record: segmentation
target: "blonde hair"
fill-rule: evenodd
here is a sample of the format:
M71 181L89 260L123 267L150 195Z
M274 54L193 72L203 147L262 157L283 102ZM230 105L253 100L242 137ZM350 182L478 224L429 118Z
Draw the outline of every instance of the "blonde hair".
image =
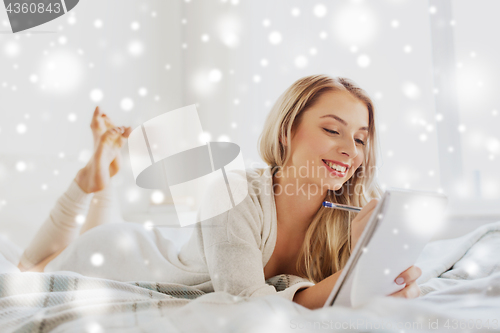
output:
M372 101L366 92L349 79L341 77L331 77L324 75L311 75L298 80L289 87L277 100L267 117L258 143L260 156L271 168L272 174L280 168L284 167L290 158L291 140L282 141L292 137L293 132L300 123L303 113L316 102L321 95L329 91L343 91L348 92L366 105L369 115L369 136L365 146L366 150L365 158L361 165L339 190L328 190L325 199L332 202L363 207L373 198L380 198L382 193L376 181L376 156L377 138L375 128L374 106ZM350 226L355 215L350 212L326 208L321 206L309 226L296 264L296 270L302 276L315 283L319 282L343 268L347 262L350 255ZM355 192L360 186L362 191ZM282 142L289 142L285 147Z

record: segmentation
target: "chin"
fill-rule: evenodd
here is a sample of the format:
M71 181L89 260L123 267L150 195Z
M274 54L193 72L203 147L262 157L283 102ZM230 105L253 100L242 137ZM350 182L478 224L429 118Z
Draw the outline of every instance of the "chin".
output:
M330 185L330 184L326 186L326 190L327 189L331 191L336 191L342 188L343 184L336 184Z
M342 188L343 184L335 184L334 187L334 189L332 190L336 191Z

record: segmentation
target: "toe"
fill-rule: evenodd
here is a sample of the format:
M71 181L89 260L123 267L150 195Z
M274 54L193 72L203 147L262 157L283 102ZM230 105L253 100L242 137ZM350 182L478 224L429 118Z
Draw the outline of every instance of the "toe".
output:
M101 113L99 106L96 106L93 116L94 118L99 116Z
M103 116L105 124L107 129L115 127L115 126L111 120L108 116L104 114Z
M102 140L114 143L121 147L123 144L126 138L130 135L131 129L130 127L120 126L116 127L114 127L109 129L103 134L102 139Z
M120 127L113 127L106 130L107 131L103 134L103 138L109 138L113 139L117 137L121 132Z
M122 135L122 137L127 138L128 138L132 131L131 127L126 127Z
M96 108L93 115L90 126L91 128L95 133L96 134L100 135L101 134L105 131L105 128L103 128L103 124L102 120L103 114L99 107L96 107Z

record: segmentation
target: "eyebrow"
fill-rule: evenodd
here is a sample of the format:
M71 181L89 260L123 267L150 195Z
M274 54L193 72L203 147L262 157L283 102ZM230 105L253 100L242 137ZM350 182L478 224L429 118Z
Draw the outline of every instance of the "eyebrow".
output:
M322 116L319 118L329 117L335 119L341 123L346 126L348 126L348 123L346 121L339 117L335 115L331 114L327 114L327 115ZM363 130L368 131L368 127L362 127L358 130Z

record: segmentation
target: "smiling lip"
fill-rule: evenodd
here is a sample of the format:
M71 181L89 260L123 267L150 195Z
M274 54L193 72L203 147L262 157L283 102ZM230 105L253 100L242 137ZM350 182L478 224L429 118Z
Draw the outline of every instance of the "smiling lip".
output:
M331 163L336 164L346 167L346 172L349 169L349 165L348 164L344 164L344 163L332 160L325 160L323 161L333 162Z
M345 172L346 173L342 173L331 168L325 163L325 160L322 160L322 161L327 169L333 174L340 177L345 177L347 173L348 169L348 165L347 167L346 165L347 168ZM338 164L346 166L345 165L346 164ZM326 160L330 162L332 161L328 160Z

